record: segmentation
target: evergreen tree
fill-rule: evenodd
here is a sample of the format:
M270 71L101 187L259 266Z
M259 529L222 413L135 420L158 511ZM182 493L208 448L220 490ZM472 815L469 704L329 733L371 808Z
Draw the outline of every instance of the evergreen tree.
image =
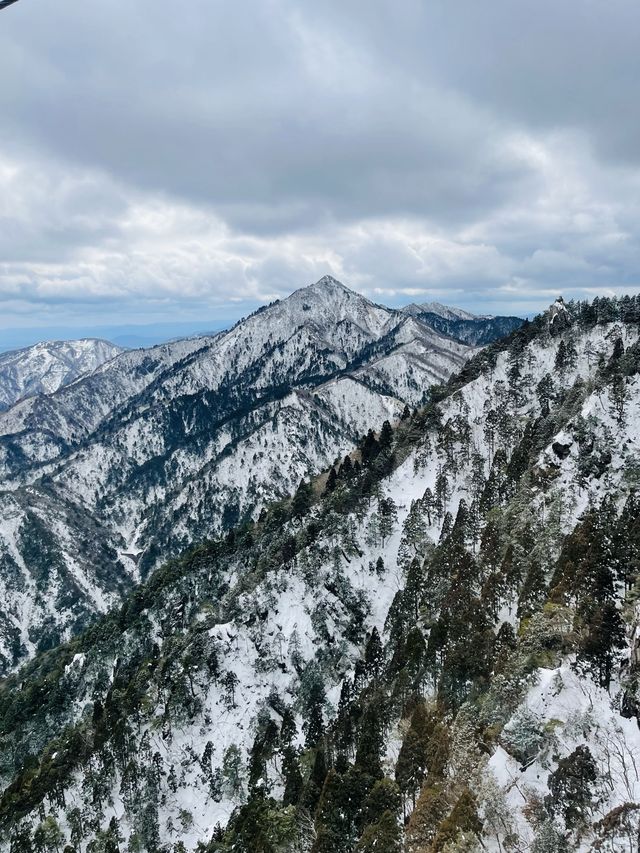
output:
M410 727L405 736L397 760L395 770L395 779L404 797L411 800L413 809L416 804L416 796L426 776L427 766L426 746L423 737L416 731L414 727Z
M324 720L323 711L326 699L322 675L315 664L311 664L306 667L301 679L302 702L304 709L304 719L303 728L305 732L305 744L308 750L316 746L324 733Z
M554 370L562 375L567 366L567 348L564 339L561 339L557 348L554 364Z
M356 840L356 829L352 819L353 809L350 792L343 776L331 769L326 776L318 806L315 819L316 837L312 849L312 853L350 853Z
M597 767L589 749L586 745L580 745L567 757L560 760L557 769L548 777L548 785L550 793L545 799L545 806L551 814L562 812L567 827L571 829L586 824L592 805L592 789L597 779Z
M610 685L617 651L625 647L625 627L620 613L613 602L607 601L590 611L586 627L586 634L580 642L577 657L577 665L584 664L593 675L600 686L608 690Z
M345 456L340 469L340 478L345 480L349 480L352 476L354 470L352 461L350 456L347 454Z
M374 626L368 639L365 651L365 663L367 676L373 679L379 675L383 661L383 648L377 628Z
M615 374L610 385L610 397L612 414L619 425L624 425L626 416L626 411L629 397L625 379L621 374Z
M388 419L383 422L378 441L380 451L389 450L393 443L393 430Z
M468 834L473 837L479 838L482 831L482 822L478 815L477 802L469 789L465 789L459 797L449 815L441 824L434 839L432 847L433 853L439 853L445 849L447 845L454 843L461 834Z
M307 513L311 506L313 495L311 484L301 480L297 490L292 499L292 515L296 518L300 519Z
M375 779L382 777L381 759L383 752L383 721L381 715L381 706L380 697L376 697L376 700L369 702L365 708L360 724L355 764L362 772Z
M290 745L285 747L283 751L282 770L284 781L283 803L285 806L298 804L302 796L304 785L300 768L300 764L296 750Z
M397 520L397 509L395 503L391 497L383 497L378 501L379 523L379 532L383 548L385 542L393 533Z
M544 572L539 562L534 558L530 565L518 598L517 618L521 619L530 617L540 608L546 599L547 593L547 586Z
M326 483L325 488L325 493L329 494L334 491L338 484L338 476L334 467L332 467L329 472Z
M407 838L409 850L414 851L431 850L431 846L434 841L439 826L446 815L449 807L445 794L440 783L425 785L422 789L415 807L411 815L407 828Z
M391 811L385 810L377 822L367 825L355 849L356 853L401 853L402 848L401 839L401 831L397 819Z
M375 459L379 452L380 448L377 440L373 431L370 428L361 446L361 456L363 464L369 464Z
M236 708L235 699L235 691L239 683L239 679L235 672L230 670L225 673L222 682L226 692L226 701L229 706L233 708Z

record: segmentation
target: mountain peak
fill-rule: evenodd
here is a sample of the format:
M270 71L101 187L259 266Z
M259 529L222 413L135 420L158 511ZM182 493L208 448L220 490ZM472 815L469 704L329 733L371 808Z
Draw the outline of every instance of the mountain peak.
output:
M314 283L294 291L291 295L274 306L275 315L285 314L289 322L297 324L312 322L321 327L330 327L343 320L348 320L359 324L377 336L393 314L392 310L375 304L361 294L349 288L330 275L325 275Z
M294 291L286 301L292 300L295 301L300 298L311 300L318 299L325 303L331 300L356 300L368 303L370 302L365 297L346 286L341 282L332 276L327 274L322 277L317 281L307 286Z
M320 288L334 288L349 292L353 292L339 281L332 276L328 274L321 277L318 281L311 285L306 289L313 288L311 289Z

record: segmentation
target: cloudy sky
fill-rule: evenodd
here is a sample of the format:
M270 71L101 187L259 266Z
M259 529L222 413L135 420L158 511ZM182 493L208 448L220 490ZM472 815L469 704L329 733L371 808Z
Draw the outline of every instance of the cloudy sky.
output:
M0 13L0 345L34 334L122 325L152 324L170 330L222 327L257 306L330 273L375 300L389 304L436 299L482 312L529 313L542 308L560 292L567 298L640 290L640 4L635 0L352 0L266 0L169 2L165 0L21 0Z

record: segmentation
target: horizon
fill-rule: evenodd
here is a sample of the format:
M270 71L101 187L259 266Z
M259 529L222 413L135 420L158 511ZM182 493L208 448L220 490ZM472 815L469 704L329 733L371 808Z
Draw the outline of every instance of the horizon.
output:
M297 291L319 283L329 273L314 282L303 285L280 297L248 306L245 311L234 311L235 305L229 307L226 324L215 325L220 320L212 317L211 321L171 322L167 320L153 323L123 324L108 324L92 326L74 326L30 327L7 329L0 328L0 353L23 349L42 343L88 339L102 339L123 347L132 349L149 347L190 336L214 334L225 331L257 310L276 300L283 301ZM497 316L516 316L522 319L529 319L546 310L556 297L534 311L523 314L512 313L507 310L473 310L465 305L439 299L406 298L393 304L388 304L337 279L340 284L374 302L388 308L399 310L415 303L438 303L446 307L462 309L478 316L486 315Z
M640 6L623 0L602 12L577 0L560 4L492 0L489 8L467 0L460 6L410 4L400 12L386 2L301 6L289 0L271 4L250 0L242 8L211 0L197 0L179 17L168 0L115 1L107 7L66 0L56 4L14 3L0 15L0 69L5 80L20 82L0 92L3 135L0 144L0 342L61 333L78 336L100 328L173 329L225 328L258 307L328 273L375 301L394 307L413 301L439 301L479 314L531 315L558 296L578 299L640 291L640 125L632 105L640 72Z

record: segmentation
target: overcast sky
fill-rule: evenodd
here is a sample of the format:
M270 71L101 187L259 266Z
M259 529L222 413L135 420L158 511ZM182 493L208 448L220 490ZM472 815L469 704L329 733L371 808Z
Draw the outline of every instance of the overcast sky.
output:
M635 0L325 0L313 3L296 0L189 0L21 0L0 13L0 330L40 327L46 330L149 323L221 327L257 306L331 273L349 286L387 305L435 299L482 312L527 313L543 308L560 292L567 298L640 290L640 4Z

